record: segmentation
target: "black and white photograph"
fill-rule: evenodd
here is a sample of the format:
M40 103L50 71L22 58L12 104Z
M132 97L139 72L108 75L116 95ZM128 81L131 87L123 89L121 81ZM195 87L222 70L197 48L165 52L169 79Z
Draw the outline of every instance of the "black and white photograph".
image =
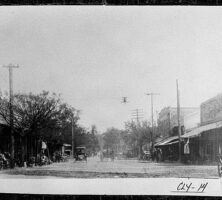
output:
M222 24L218 21L222 16L221 7L152 7L64 6L2 6L0 10L0 175L0 193L47 193L92 194L195 195L222 196L221 179L222 171Z

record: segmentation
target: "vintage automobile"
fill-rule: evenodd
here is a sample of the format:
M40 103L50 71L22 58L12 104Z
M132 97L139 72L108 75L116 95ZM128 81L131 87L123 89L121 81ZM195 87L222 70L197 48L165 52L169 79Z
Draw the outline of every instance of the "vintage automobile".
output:
M87 161L86 147L76 147L75 150L75 156L74 156L76 161Z
M144 151L143 154L142 159L145 160L151 160L151 155L150 151Z

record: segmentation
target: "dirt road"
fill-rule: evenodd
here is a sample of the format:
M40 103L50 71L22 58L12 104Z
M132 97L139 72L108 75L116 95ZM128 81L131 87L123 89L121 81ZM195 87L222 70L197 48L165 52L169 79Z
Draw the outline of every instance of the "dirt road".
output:
M56 178L60 177L73 178L108 178L112 177L115 178L122 177L126 178L143 177L181 177L204 178L218 178L217 170L217 166L213 165L212 166L206 165L184 165L177 163L162 163L144 162L140 162L136 160L115 160L114 162L110 160L106 160L102 162L97 158L89 158L87 162L83 161L75 161L71 159L67 162L58 163L54 163L50 165L33 167L34 168L19 168L11 170L4 170L0 171L0 178L16 178L14 177L23 178L37 178L52 177Z

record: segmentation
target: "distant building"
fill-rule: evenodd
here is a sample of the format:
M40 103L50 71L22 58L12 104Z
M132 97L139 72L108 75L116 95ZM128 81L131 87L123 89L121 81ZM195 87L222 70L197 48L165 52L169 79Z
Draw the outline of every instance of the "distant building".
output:
M181 138L181 147L182 159L184 162L201 163L206 163L204 162L212 163L218 160L217 159L218 155L222 155L222 93L200 104L200 109L196 108L181 108L181 125L184 126L185 131ZM155 148L161 148L163 152L163 160L178 160L178 154L179 156L178 147L178 136L176 132L175 136L172 131L177 125L177 117L176 108L172 108L168 107L163 109L160 113L159 122L158 121L159 130L162 130L161 134L165 136L164 140L161 141L155 144ZM185 143L189 148L189 153L185 152Z
M67 155L71 155L72 151L72 145L70 144L66 144L65 143L61 146L61 150L63 156L65 153Z
M168 160L174 161L178 160L179 156L179 148L178 129L178 125L177 108L175 107L164 107L159 114L158 123L158 135L160 136L161 140L157 141L156 142L154 146L158 149L159 148L162 152L162 156L161 160L163 161ZM181 137L187 130L191 130L196 127L199 126L200 122L200 109L196 107L181 107L180 110L180 117L181 133Z
M189 159L192 161L206 162L207 161L209 162L216 161L219 154L222 154L222 98L222 94L220 94L202 103L200 107L200 126L194 129L182 136L182 138L184 138L189 139L190 143L190 150L191 150Z
M0 115L0 152L10 152L10 128Z
M164 107L159 114L158 123L158 133L161 137L166 138L170 136L173 136L178 135L178 127L177 108L175 107ZM181 107L180 110L180 121L182 130L182 134L187 130L191 129L198 126L200 122L200 108L196 107Z

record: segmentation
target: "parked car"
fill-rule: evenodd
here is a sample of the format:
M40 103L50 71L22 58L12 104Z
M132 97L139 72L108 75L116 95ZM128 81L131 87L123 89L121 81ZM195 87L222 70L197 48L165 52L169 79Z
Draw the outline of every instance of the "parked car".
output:
M75 155L74 156L76 161L83 161L83 160L87 161L86 147L76 147L75 150Z
M151 160L151 155L150 151L144 151L143 154L142 159L145 160Z

